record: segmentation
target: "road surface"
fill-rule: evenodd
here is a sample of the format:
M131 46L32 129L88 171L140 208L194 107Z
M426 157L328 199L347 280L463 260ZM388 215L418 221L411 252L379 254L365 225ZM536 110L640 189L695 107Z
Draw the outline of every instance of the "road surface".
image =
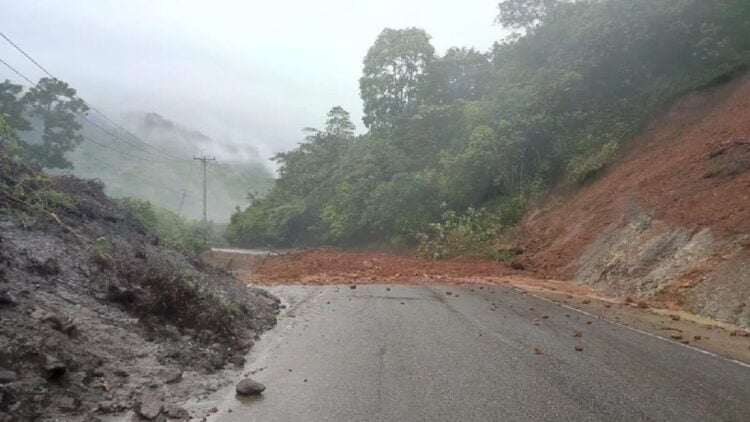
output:
M750 368L733 362L597 319L506 287L446 287L362 285L353 290L346 286L283 287L274 291L290 302L286 316L280 317L278 327L265 335L251 355L248 367L268 388L260 398L239 399L231 388L217 394L213 403L220 409L209 420L222 422L271 421L632 421L750 421ZM572 336L577 330L583 337Z

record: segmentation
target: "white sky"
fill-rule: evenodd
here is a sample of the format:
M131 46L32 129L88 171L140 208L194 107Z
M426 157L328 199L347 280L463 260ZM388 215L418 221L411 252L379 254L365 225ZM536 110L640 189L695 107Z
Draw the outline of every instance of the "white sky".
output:
M57 76L73 85L83 98L113 116L133 111L152 111L220 140L256 145L266 159L274 152L290 149L300 140L303 126L321 127L327 110L339 104L352 113L357 128L362 129L358 84L362 59L382 28L424 27L439 53L452 46L472 46L485 51L504 34L501 28L492 24L497 12L497 0L319 0L315 1L99 0L3 0L0 29ZM3 42L0 46L0 58L10 62L34 80L43 75ZM18 79L1 67L0 78Z

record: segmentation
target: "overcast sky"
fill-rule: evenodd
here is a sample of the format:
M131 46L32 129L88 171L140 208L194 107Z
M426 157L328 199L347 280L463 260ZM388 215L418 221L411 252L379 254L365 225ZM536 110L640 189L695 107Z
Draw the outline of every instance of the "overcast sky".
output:
M72 0L60 1L4 0L0 17L0 29L57 76L75 86L83 98L115 117L131 111L153 111L217 139L252 144L267 158L274 152L290 149L300 140L303 126L321 127L329 107L339 104L352 113L357 128L362 129L358 81L363 56L383 28L424 27L439 53L453 46L472 46L485 51L502 36L502 29L493 24L498 0L320 0L314 1ZM12 63L35 80L43 75L4 43L0 48L0 58ZM2 68L0 78L18 78Z

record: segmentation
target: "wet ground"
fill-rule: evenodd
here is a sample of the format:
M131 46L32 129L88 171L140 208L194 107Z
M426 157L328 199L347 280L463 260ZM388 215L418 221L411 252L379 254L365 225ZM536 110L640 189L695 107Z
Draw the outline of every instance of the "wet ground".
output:
M206 400L190 406L194 415L207 414L210 421L395 421L622 420L739 421L750 420L750 367L685 345L621 326L504 286L411 286L359 285L355 290L347 286L280 286L270 289L289 304L277 327L262 337L251 355L245 373L267 385L266 393L255 399L239 400L231 387L219 391Z

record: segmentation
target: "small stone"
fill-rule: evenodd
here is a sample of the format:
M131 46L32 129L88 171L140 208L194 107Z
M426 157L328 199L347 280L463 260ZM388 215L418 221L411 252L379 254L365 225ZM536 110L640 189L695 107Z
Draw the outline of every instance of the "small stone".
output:
M19 378L16 372L3 368L0 367L0 384L3 384L15 381Z
M638 302L637 307L637 308L642 309L648 309L649 307L649 305L645 302Z
M111 413L115 410L115 406L113 402L109 400L105 400L105 401L100 402L98 406L98 410L103 413Z
M540 348L536 347L534 347L534 353L537 355L542 355L544 354L542 350Z
M125 378L129 376L129 373L126 371L122 369L117 369L113 371L114 375L119 376L117 377Z
M357 287L357 285L350 285L350 289L356 289Z
M62 363L58 361L54 360L46 364L43 368L43 376L46 380L51 381L61 378L67 371L67 367Z
M48 324L51 328L52 328L58 331L62 330L63 326L62 322L59 317L53 314L47 314L41 319L42 323Z
M575 351L580 352L582 352L584 349L582 345L577 345L574 347Z
M446 291L445 294L449 296L453 294L452 293L451 291Z
M576 331L576 332L573 333L573 337L575 337L579 338L583 336L581 332Z
M591 303L591 300L585 299L587 300L583 300L582 303L583 304L587 304Z
M750 332L742 330L735 330L730 333L730 336L737 337L750 337Z
M180 382L182 379L183 373L180 369L174 368L167 368L162 371L161 375L163 379L166 384L171 384Z
M249 378L247 378L240 381L236 386L236 394L246 396L253 395L258 395L262 393L266 388L263 384Z
M683 338L684 337L680 334L674 334L670 335L671 338L677 340L682 340Z
M693 337L694 339L694 340L698 341L702 339L702 336L698 335L697 335Z
M387 286L386 291L390 291L391 289L392 288L388 287Z
M6 290L2 290L1 292L0 290L0 306L12 306L16 305L16 302L12 295L8 292Z
M672 314L673 315L669 315L671 319L671 320L675 321L679 321L681 319L680 315Z
M176 419L181 419L185 420L189 419L189 414L187 410L179 406L173 404L169 404L164 407L164 411L169 418Z
M153 420L157 418L160 414L164 406L163 400L161 396L149 396L140 401L135 407L135 411L138 415L147 420Z

